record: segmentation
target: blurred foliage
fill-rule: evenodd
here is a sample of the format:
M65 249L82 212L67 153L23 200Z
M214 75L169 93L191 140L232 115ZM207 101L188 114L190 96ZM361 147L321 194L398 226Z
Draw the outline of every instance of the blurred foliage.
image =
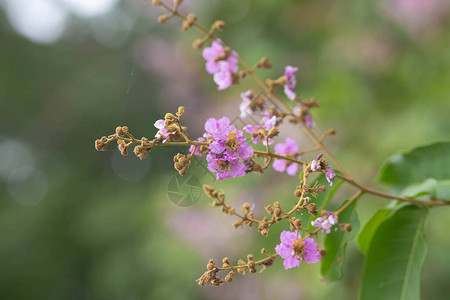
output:
M153 122L182 103L187 109L185 124L200 136L203 121L210 116L219 117L224 113L238 114L239 92L254 86L249 80L222 93L217 92L209 74L204 73L201 55L189 47L198 34L193 31L183 34L174 19L162 27L155 22L160 9L140 0L121 1L109 15L124 13L133 21L130 30L118 29L118 42L108 46L92 33L103 17L81 18L71 13L63 38L52 44L34 44L16 32L8 20L6 10L0 11L0 104L0 198L0 296L5 299L264 299L272 295L287 299L324 299L331 296L337 299L353 299L357 297L363 258L352 242L347 248L343 281L327 285L319 281L318 265L303 265L297 269L285 271L279 263L262 274L236 278L233 283L220 289L198 288L194 281L203 271L208 258L220 259L227 255L233 262L251 252L258 256L259 248L273 249L285 224L274 225L267 239L252 231L233 231L231 218L221 218L219 211L209 208L203 198L192 209L175 207L166 197L167 183L176 172L171 165L176 149L154 149L147 161L139 162L135 157L121 158L113 148L104 153L94 152L94 139L113 132L116 125L127 125L136 136L153 136ZM232 0L186 1L181 10L193 10L205 26L217 19L225 20L228 28L220 35L250 65L266 55L275 64L271 71L260 71L262 77L277 77L287 64L299 66L299 91L304 98L315 97L322 107L313 113L320 132L334 126L339 134L327 142L350 172L372 186L378 169L388 156L432 141L449 139L450 87L449 10L444 1L434 21L419 28L410 27L425 18L419 13L416 22L405 23L391 17L381 5L395 1L356 1ZM431 210L427 233L428 253L425 261L422 293L428 298L447 299L450 268L448 229L450 218L445 208ZM228 180L214 184L223 188L236 206L245 201L254 203L262 216L264 206L276 200L287 206L292 203L296 179L269 171L264 177L253 174L241 180ZM363 225L384 202L365 195L359 202L358 212ZM347 199L349 191L336 192L335 199ZM202 223L197 214L208 217L209 223ZM222 245L223 254L214 248L214 244ZM204 229L205 236L191 228ZM201 180L211 181L207 174ZM30 180L21 181L29 173Z

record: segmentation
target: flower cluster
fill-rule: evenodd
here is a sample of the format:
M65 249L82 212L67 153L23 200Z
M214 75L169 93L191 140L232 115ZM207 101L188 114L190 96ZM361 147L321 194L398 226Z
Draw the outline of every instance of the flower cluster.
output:
M326 212L324 216L320 217L310 223L314 227L321 228L322 232L326 234L330 233L331 231L332 226L338 224L338 217L330 212Z
M214 81L218 86L218 90L222 90L228 88L233 82L233 74L238 71L238 65L237 52L228 48L224 47L220 39L215 39L212 43L211 47L206 47L203 51L203 57L206 61L205 65L207 73L213 74Z
M311 237L303 239L297 231L293 232L289 231L283 231L280 236L281 243L275 247L275 251L280 257L284 259L283 266L284 264L285 269L288 269L299 266L301 261L303 260L307 263L317 263L322 259L322 255L318 249L318 244Z
M329 167L327 162L322 158L323 154L319 154L316 159L311 162L310 169L312 172L321 171L325 171L325 175L328 182L331 187L336 176L335 172L334 171L331 167Z
M252 141L254 144L258 144L261 138L261 134L258 134L258 130L259 132L263 128L263 132L267 132L268 133L271 129L275 127L277 120L276 121L276 116L272 116L271 118L266 119L263 125L253 126L255 125L246 125L243 130L247 133L252 135ZM274 142L272 138L268 136L267 140L269 145L273 143ZM267 145L266 139L261 142L265 145Z
M317 176L312 180L308 176L315 172L323 173L331 187L336 174L320 153L314 160L301 161L299 157L323 151L332 162L337 165L342 173L338 177L357 186L322 143L327 136L333 134L334 130L330 129L319 138L310 129L316 126L310 110L320 105L314 99L304 100L295 92L297 67L286 66L283 75L273 80L269 78L260 79L255 71L260 68L267 69L271 67L269 60L264 57L251 68L239 60L237 52L232 50L216 37L215 30L225 28L224 21L215 21L210 30L199 27L195 14L183 15L177 10L182 0L173 0L173 9L159 0L153 0L154 5L163 7L170 12L159 18L160 22L164 22L175 16L183 20L183 31L193 27L201 30L203 37L194 41L193 47L200 50L206 43L211 41L211 45L203 50L206 71L211 74L220 91L248 76L252 78L262 89L258 95L249 90L241 94L242 102L239 107L242 118L260 116L259 124L244 126L243 131L230 124L230 119L226 117L218 119L210 118L204 123L204 135L196 140L191 139L185 127L181 125L181 117L184 113L184 107L180 107L175 114L167 113L163 119L156 121L154 125L158 130L153 141L144 137L137 139L131 134L126 126L118 126L115 133L97 140L94 145L98 151L105 151L108 143L117 140L117 146L122 155L128 155L128 148L134 146L133 152L141 159L145 158L152 148L167 146L190 146L190 154L177 153L173 158L174 166L180 175L185 175L195 154L206 159L208 169L215 174L217 179L243 176L248 173L255 172L262 174L271 166L278 172L284 172L292 176L297 175L299 167L303 170L293 195L297 198L295 204L284 204L276 201L264 207L267 215L259 219L253 211L254 205L245 202L240 209L236 209L225 202L225 192L219 192L211 186L204 185L204 191L209 198L213 199L211 206L220 208L224 214L238 219L233 224L233 228L256 228L262 236L267 236L272 225L286 221L290 231L283 231L280 236L280 243L275 248L274 255L262 248L263 259L255 260L252 254L247 255L247 260L239 259L234 266L227 258L223 258L221 266L211 259L207 265L207 270L198 280L199 285L219 286L227 282L231 282L236 274L256 273L258 268L261 272L273 264L277 256L282 258L285 269L298 267L303 260L307 263L316 263L322 260L326 250L318 247L319 233L329 234L335 224L345 231L352 230L351 225L338 222L339 213L348 207L348 204L333 212L324 211L315 199L329 187L319 181ZM316 143L316 147L299 151L297 143L290 137L286 137L284 141L272 146L281 126L289 123L299 125ZM244 132L250 134L252 142L256 145L260 143L266 146L264 150L255 149L248 144ZM294 101L294 105L288 105L276 96L284 92L287 98ZM310 220L316 219L310 223L299 216L309 214ZM355 201L361 194L361 189L348 203ZM224 272L228 273L223 279L219 276ZM319 212L321 209L321 216L316 218ZM272 104L266 105L269 100ZM311 225L317 229L311 229Z
M240 160L247 160L253 153L253 148L246 144L246 138L241 130L237 130L235 126L230 125L230 121L226 116L218 120L210 117L205 124L205 137L213 139L209 146L210 152L207 154L206 159L208 163L208 169L212 172L216 173L216 178L220 179L243 176L246 174L246 164Z
M294 107L293 112L294 115L302 119L307 127L311 129L315 127L315 120L314 120L309 112L309 110L305 110L302 104L300 103L298 106Z
M284 143L278 143L275 147L275 152L281 155L286 156L290 156L297 159L300 157L295 153L298 151L298 147L295 141L290 138L286 138ZM298 169L298 165L287 160L283 159L275 159L273 163L273 168L278 172L282 172L286 171L287 174L293 176L297 173Z
M291 100L295 100L296 96L295 90L294 89L296 85L296 80L295 73L297 72L298 68L290 66L286 66L285 69L285 78L284 91L287 97Z

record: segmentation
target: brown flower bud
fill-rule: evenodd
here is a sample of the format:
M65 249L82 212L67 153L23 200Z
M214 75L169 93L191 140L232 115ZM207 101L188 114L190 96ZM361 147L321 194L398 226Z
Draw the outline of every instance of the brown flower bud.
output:
M170 18L173 15L167 14L163 15L162 15L158 17L158 22L162 24L163 23L167 22Z
M161 5L161 1L159 0L152 0L152 5L155 6L160 6Z
M136 145L133 152L135 153L136 157L137 156L142 160L146 158L147 154L148 151L143 147L139 145L137 147Z
M208 185L204 184L206 185L203 185L203 188L206 195L211 198L218 198L218 194L217 192L212 186Z
M314 215L315 216L316 216L318 212L317 211L316 205L315 203L311 203L307 205L306 208L310 214Z
M205 41L201 39L199 39L195 40L192 44L192 47L197 50L201 49L203 46L205 42Z
M250 204L248 203L244 203L241 208L242 211L246 212L246 211L248 212L250 208Z
M215 29L224 30L226 26L225 22L220 20L217 21L216 20L213 26Z
M235 221L233 224L233 226L236 230L238 227L242 227L243 223L243 221L241 220L237 220L239 221Z
M326 254L326 253L325 249L320 249L319 251L322 256L325 256Z
M277 218L281 216L281 212L282 212L281 208L275 208L273 214L273 216Z
M181 105L178 109L178 112L175 114L179 117L181 117L185 112L185 108L182 106Z
M294 196L298 198L301 196L302 192L301 187L299 186L297 186L295 191L294 192Z
M265 207L265 209L271 216L273 214L274 208L270 205L269 205Z
M259 68L263 68L270 69L272 66L271 62L269 61L267 57L264 57L258 62L257 67Z
M95 142L95 149L98 151L105 151L107 147L107 144L101 139L97 139Z
M275 127L273 127L269 130L268 135L269 136L267 137L272 138L278 135L279 133L279 129Z
M343 224L343 227L344 231L349 232L352 230L352 226L349 224Z
M183 31L187 31L190 27L192 27L197 20L196 14L190 13L183 22L182 25L182 27Z

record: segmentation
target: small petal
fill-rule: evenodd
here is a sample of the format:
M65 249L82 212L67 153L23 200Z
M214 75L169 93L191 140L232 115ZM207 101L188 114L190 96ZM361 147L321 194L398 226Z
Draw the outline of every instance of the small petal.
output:
M293 243L293 241L297 240L298 236L297 232L285 231L283 231L280 235L280 239L282 243L289 246L290 247L292 247Z
M287 258L286 258L283 263L284 266L286 270L287 270L294 267L298 267L300 265L300 261L296 256L292 256Z
M246 168L245 164L241 162L237 162L236 164L231 165L230 170L230 175L235 178L236 177L244 176L246 173Z
M254 151L254 150L251 146L247 145L243 144L245 145L242 145L237 148L237 152L241 159L246 159L250 156L253 155Z
M295 163L291 163L286 169L286 173L291 176L293 176L297 173L298 167L299 166Z
M280 159L274 159L274 161L272 165L275 170L275 171L280 172L284 172L286 168L286 160Z

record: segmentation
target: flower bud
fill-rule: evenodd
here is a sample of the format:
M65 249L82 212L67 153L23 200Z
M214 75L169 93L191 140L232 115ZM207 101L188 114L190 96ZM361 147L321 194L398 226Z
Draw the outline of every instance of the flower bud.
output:
M226 25L224 21L218 20L219 21L215 21L214 26L213 24L214 28L221 30L224 30L226 26Z
M158 22L162 24L163 23L167 22L170 19L171 15L165 14L166 15L162 15L158 17Z
M208 185L204 184L206 185L203 185L203 188L206 195L211 198L216 198L218 197L218 193L217 192L212 186Z
M344 231L349 232L352 230L352 226L349 224L344 224L343 227Z

